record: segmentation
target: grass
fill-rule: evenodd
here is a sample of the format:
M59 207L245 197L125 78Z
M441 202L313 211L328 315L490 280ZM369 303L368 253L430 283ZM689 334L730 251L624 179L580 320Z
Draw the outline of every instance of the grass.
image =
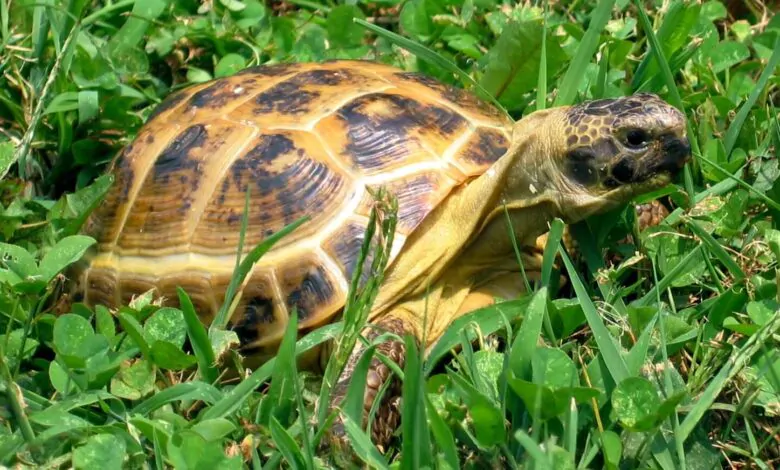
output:
M236 335L223 327L233 305L228 301L212 327L202 326L185 290L178 293L182 308L161 307L145 295L116 311L75 305L68 313L58 310L68 269L94 242L78 230L112 182L102 171L115 153L130 141L158 102L175 90L259 64L345 58L367 58L421 72L476 93L516 118L536 109L643 91L656 92L686 113L694 157L681 183L644 197L664 199L674 210L661 225L637 233L630 207L570 227L579 244L578 257L559 249L563 225L558 221L551 227L542 275L522 298L510 299L457 320L424 358L411 342L403 370L403 413L399 436L383 455L373 446L358 421L368 361L357 366L344 407L346 429L357 457L374 468L744 468L776 468L780 459L780 267L780 166L775 155L780 139L779 111L780 17L762 2L719 2L588 0L517 5L496 0L347 2L227 0L204 2L149 0L45 2L0 0L0 313L0 464L16 468L334 468L343 460L319 446L334 417L316 403L327 402L340 364L357 340L371 301L381 287L384 243L376 244L369 284L359 285L357 273L344 319L297 338L292 320L275 359L232 379L225 371L240 361L232 348ZM332 340L337 351L323 376L297 369L295 356ZM275 239L255 247L243 247L230 292ZM379 241L392 233L394 206L384 201L371 226ZM561 288L556 281L561 273L570 280Z

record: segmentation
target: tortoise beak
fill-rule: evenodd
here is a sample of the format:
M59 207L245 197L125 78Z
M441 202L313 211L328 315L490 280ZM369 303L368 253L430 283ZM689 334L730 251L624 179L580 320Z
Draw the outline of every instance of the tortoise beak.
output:
M691 158L691 148L690 143L687 137L679 137L672 135L666 135L661 138L662 156L661 162L658 166L657 171L665 171L674 176L680 171Z

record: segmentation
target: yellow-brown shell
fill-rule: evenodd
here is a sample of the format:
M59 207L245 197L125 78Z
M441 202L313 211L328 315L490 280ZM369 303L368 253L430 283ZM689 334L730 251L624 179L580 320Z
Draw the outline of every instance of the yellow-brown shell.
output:
M457 186L485 171L510 145L511 121L498 111L461 90L388 66L362 61L334 61L323 63L260 66L231 76L184 89L168 97L111 166L117 182L88 223L89 231L98 241L98 249L82 277L86 302L114 307L152 288L175 306L177 285L187 291L203 320L209 322L221 304L234 267L246 191L251 184L249 219L245 251L306 214L311 219L275 245L257 264L245 284L231 324L245 346L261 347L278 341L293 305L297 307L302 330L322 325L341 310L362 243L371 201L365 187L385 186L398 197L399 217L394 256L423 218Z

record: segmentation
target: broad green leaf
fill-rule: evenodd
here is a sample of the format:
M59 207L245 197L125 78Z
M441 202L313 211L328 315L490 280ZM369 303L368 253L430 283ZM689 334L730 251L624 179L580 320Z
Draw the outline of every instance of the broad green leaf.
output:
M648 431L652 429L652 425L648 426L644 424L657 413L661 401L655 388L647 379L640 377L628 377L617 385L611 399L614 411L622 425L631 430L638 431Z
M73 454L73 464L76 469L83 469L87 470L97 468L103 470L122 469L125 461L126 453L126 445L124 440L112 434L98 434L88 438L85 444L74 449Z
M150 344L157 340L166 341L180 348L183 346L186 338L186 325L184 321L184 316L181 310L169 307L163 307L158 310L147 319L144 324L144 337Z
M40 273L44 280L49 281L68 266L81 258L89 247L97 242L92 238L84 235L71 235L64 238L55 244L42 259L40 263Z
M175 345L167 341L157 340L151 346L150 352L152 361L160 368L177 371L189 368L197 362L195 357L187 354Z
M240 71L246 67L246 61L243 56L235 53L230 53L222 57L215 67L215 77L217 78L230 76Z

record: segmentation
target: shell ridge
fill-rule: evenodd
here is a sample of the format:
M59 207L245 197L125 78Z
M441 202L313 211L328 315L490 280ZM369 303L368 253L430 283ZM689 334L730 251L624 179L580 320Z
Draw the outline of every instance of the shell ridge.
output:
M204 194L198 194L198 204L194 206L189 218L187 237L188 242L187 247L191 247L194 234L200 224L203 215L209 203L213 198L219 186L218 184L211 184L209 189L205 189ZM247 148L251 143L261 132L256 126L250 126L225 119L221 119L227 122L249 128L253 131L250 136L246 138L242 145L229 155L222 159L217 176L215 176L214 181L221 181L227 173L234 162L239 158L245 154Z
M125 226L134 206L138 196L144 185L144 183L153 169L160 156L169 145L176 140L181 128L180 124L174 124L169 138L162 147L163 150L158 153L154 159L147 158L142 162L146 165L141 165L142 170L141 174L136 174L130 190L127 197L121 219L115 222L116 228L114 236L109 245L110 247L108 251L115 251L118 246L118 242L124 231ZM131 155L124 155L123 158L129 158Z

